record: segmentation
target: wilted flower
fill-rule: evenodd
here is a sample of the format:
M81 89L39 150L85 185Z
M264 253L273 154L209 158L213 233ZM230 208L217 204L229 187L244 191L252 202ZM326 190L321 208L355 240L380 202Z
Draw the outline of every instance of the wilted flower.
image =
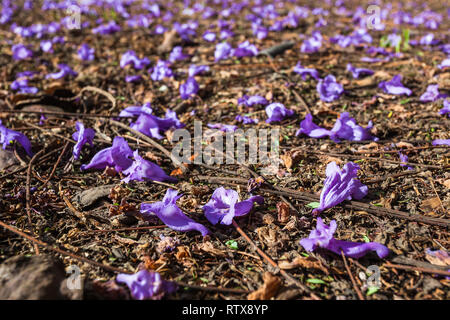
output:
M150 64L150 60L146 57L139 59L136 55L135 51L131 50L129 50L122 55L120 62L120 67L123 68L128 65L133 65L134 69L140 70L144 68L148 65Z
M345 164L342 171L335 162L331 162L327 165L326 172L326 177L320 197L320 203L319 207L313 210L313 213L319 213L329 208L333 207L346 200L356 199L359 200L368 194L368 187L362 184L357 178L357 172L360 168L358 165L352 162Z
M253 207L253 203L256 202L260 204L265 200L260 196L253 196L246 200L238 202L239 196L237 192L231 189L227 189L220 187L215 190L209 202L203 206L203 208L206 218L214 225L220 222L221 224L230 225L234 217L246 215Z
M408 156L399 152L398 154L399 154L400 161L404 162L408 162ZM413 168L407 165L402 163L403 164L399 164L403 167L407 167L408 170L413 170Z
M151 103L147 102L142 106L131 106L126 108L120 112L119 117L129 117L138 116L142 113L151 114L153 113L153 109L151 107Z
M434 38L434 34L432 33L430 33L424 36L420 39L419 44L423 46L427 46L434 45L439 43L439 40L435 39Z
M89 143L92 147L93 145L93 140L95 135L95 131L91 128L87 128L86 130L82 122L76 122L76 130L77 130L72 136L73 139L78 142L74 145L73 151L74 159L78 161L81 151L82 147L87 143Z
M308 137L317 138L321 138L327 136L329 136L333 133L330 131L320 127L314 123L313 124L313 119L311 114L307 114L305 118L300 124L300 129L296 131L296 136L300 136L298 135L303 134L310 136Z
M241 122L244 124L256 124L260 121L258 119L247 117L248 116L237 115L235 118L236 121Z
M317 85L317 92L319 93L320 99L326 102L331 102L339 98L340 96L344 91L343 86L340 84L336 82L336 78L332 75L327 75L324 79L320 79Z
M210 31L206 31L203 35L203 39L206 41L210 42L214 42L216 39L216 34L214 32Z
M93 29L92 28L92 33L96 34L105 35L112 34L117 32L120 31L121 28L120 27L116 22L112 20L106 24L101 25Z
M223 42L216 45L214 56L215 56L215 61L217 62L221 60L229 58L232 55L233 51L232 47L227 42Z
M167 110L164 119L155 116L151 114L151 108L145 108L144 110L145 104L136 122L131 124L130 127L152 138L162 139L163 137L159 132L164 132L172 128L176 129L184 127L184 124L180 122L177 117L175 112L171 110Z
M176 182L176 179L167 175L160 167L152 162L148 161L144 159L138 154L138 150L135 150L133 154L134 160L130 166L125 170L123 170L123 174L128 175L120 181L127 183L131 181L142 181L146 180L161 181L169 181Z
M334 233L336 232L337 224L335 220L331 221L329 226L325 225L320 217L318 216L316 228L310 232L309 237L301 240L300 243L306 251L312 252L318 247L329 250L339 255L343 252L345 256L357 259L365 255L371 251L375 251L379 258L385 258L389 253L389 249L385 246L376 242L361 243L348 241L338 240L334 238Z
M409 96L409 95L413 94L411 90L403 86L402 82L401 84L402 77L403 76L399 74L399 75L394 76L391 81L386 82L386 81L379 83L378 87L384 90L386 93L396 95L401 95L405 94Z
M189 77L186 81L186 82L181 85L180 86L180 92L181 98L185 100L190 98L198 92L199 88L199 86L194 77Z
M214 124L208 123L207 126L208 127L212 129L216 129L220 130L224 132L233 132L237 130L237 126L233 125L227 125L219 123Z
M306 80L306 78L308 75L313 78L317 80L319 79L319 74L317 70L315 69L310 68L306 68L302 67L300 62L299 61L295 67L294 67L293 71L296 73L300 74L303 80Z
M443 108L439 111L439 114L443 115L448 114L449 118L450 116L450 100L444 100L443 104Z
M422 102L433 102L441 98L446 97L446 95L444 94L440 94L438 88L439 90L439 85L437 84L433 84L435 85L429 85L426 90L426 92L421 95L420 100Z
M249 56L247 57L255 56L258 54L258 50L255 45L249 43L251 42L248 41L246 41L242 43L238 45L238 46L234 51L234 56L239 58Z
M193 77L201 73L208 72L210 69L210 67L206 65L201 65L197 66L195 65L191 65L188 71L189 77Z
M67 76L72 76L76 77L77 76L77 72L73 71L68 65L64 64L58 64L60 71L55 73L51 73L46 76L46 79L59 79L63 78Z
M31 158L33 154L33 153L31 149L31 144L29 140L25 135L21 133L7 128L3 125L2 124L1 119L0 122L0 144L2 144L2 148L4 149L14 141L16 141L21 144L24 149Z
M339 118L336 121L331 131L330 137L334 142L339 142L339 139L343 139L351 141L362 141L369 140L378 141L378 138L374 137L370 134L370 130L373 126L372 121L369 121L368 126L364 128L356 124L356 120L350 117L348 111L340 114Z
M268 104L268 102L264 97L257 95L250 96L246 95L245 95L238 99L238 104L242 104L246 106L246 107L250 107L254 105L262 105L264 106Z
M43 52L52 53L53 53L53 47L52 49L53 44L51 40L44 40L40 42L40 47Z
M184 232L196 230L200 232L203 236L209 235L209 230L204 226L187 217L177 205L176 202L182 195L178 195L178 191L169 188L166 193L162 201L151 203L141 203L140 210L141 215L145 218L151 217L155 215L169 227L174 230Z
M306 53L312 53L317 52L320 48L322 44L322 40L323 38L319 31L315 31L312 33L312 37L309 38L305 40L304 41L301 46L301 52Z
M129 83L131 83L138 82L142 80L142 76L140 75L128 75L125 77L125 81Z
M176 46L176 48L175 46L170 54L169 59L170 62L180 61L178 60L183 60L189 57L189 55L183 54L181 46Z
M29 58L30 58L33 56L33 52L26 46L22 44L17 44L12 46L12 52L14 61L15 60L23 60Z
M124 138L119 136L116 136L113 141L112 147L106 148L100 151L91 159L90 163L86 165L81 165L80 170L97 169L99 170L104 169L108 166L110 167L114 167L117 172L121 172L131 166L131 164L134 162L130 159L133 154L133 152Z
M285 108L284 104L278 103L273 103L269 105L268 105L265 110L268 117L268 118L265 123L269 123L278 121L282 121L285 117L289 117L293 115L295 111Z
M177 285L175 282L167 281L163 280L160 274L156 272L150 272L144 269L132 275L126 274L118 274L116 278L116 282L123 283L127 285L131 293L133 298L139 300L143 300L147 299L158 300L162 298L166 294L174 293L177 289Z
M157 64L153 69L152 73L151 74L151 79L155 81L160 81L167 77L172 77L173 73L169 66L169 64L167 61L159 60Z
M18 79L11 83L11 89L14 90L18 90L20 94L36 94L38 91L39 90L35 87L30 87L28 86L28 82L29 80L25 78L21 78L19 77Z
M357 68L352 66L352 64L348 63L347 66L346 70L352 73L353 78L358 78L362 75L373 75L374 73L372 70L363 68Z
M449 145L450 147L450 139L435 139L437 140L433 140L432 145Z
M450 68L450 57L448 57L442 61L441 64L440 64L437 66L439 69Z

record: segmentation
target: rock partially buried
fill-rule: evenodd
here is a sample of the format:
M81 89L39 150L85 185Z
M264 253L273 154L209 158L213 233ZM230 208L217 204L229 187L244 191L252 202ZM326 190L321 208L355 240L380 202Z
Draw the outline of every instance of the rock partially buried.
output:
M73 199L81 208L85 208L90 206L92 205L98 200L102 198L106 197L110 194L111 190L115 185L106 185L104 186L100 186L85 190L73 197Z
M66 273L64 269L64 265L53 257L48 255L40 255L31 257L21 256L15 256L8 259L0 265L0 300L56 300L81 299L81 290L68 290L66 283Z

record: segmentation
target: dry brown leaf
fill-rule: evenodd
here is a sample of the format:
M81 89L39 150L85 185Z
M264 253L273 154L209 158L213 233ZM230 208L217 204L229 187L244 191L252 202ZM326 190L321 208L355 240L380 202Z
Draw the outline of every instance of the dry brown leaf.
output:
M215 256L226 256L225 251L215 248L214 249L214 245L209 241L207 241L197 245L197 248L202 251L206 252Z
M288 222L291 215L290 209L289 205L284 202L281 201L276 204L278 216L278 221L283 224L287 223Z
M160 54L164 53L169 52L173 49L174 43L175 45L177 32L175 29L172 29L172 30L165 32L163 41L160 46L157 47L157 52Z
M329 273L327 269L316 259L311 257L304 257L298 256L291 262L285 261L281 261L279 264L279 268L287 270L297 268L313 269L320 270L327 274Z
M443 184L443 185L449 189L450 189L450 179L448 179L444 181Z
M431 211L437 208L441 205L441 201L440 201L439 197L434 197L422 201L421 205L421 209L428 212L429 211Z
M249 294L247 297L248 300L268 300L276 295L280 288L282 284L282 281L276 276L269 272L265 272L263 276L264 284L257 290Z
M185 259L183 258L187 258L191 257L191 255L188 247L184 246L180 246L178 247L177 248L177 254L176 252L175 256L179 261Z
M410 143L404 142L400 142L395 145L399 148L415 148L413 147L415 146Z

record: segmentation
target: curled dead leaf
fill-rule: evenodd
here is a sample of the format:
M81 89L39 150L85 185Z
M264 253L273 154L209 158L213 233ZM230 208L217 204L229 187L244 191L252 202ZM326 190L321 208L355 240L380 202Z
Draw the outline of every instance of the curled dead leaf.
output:
M276 204L278 215L278 221L283 224L287 223L289 221L291 214L289 205L284 202L281 201Z
M285 261L281 261L279 264L279 268L287 270L291 269L300 268L311 269L320 270L327 274L330 272L324 267L320 261L312 257L304 257L298 256L291 262Z
M248 300L268 300L276 295L280 288L282 284L282 281L276 276L269 272L265 272L263 276L264 284L257 290L249 294L247 297Z

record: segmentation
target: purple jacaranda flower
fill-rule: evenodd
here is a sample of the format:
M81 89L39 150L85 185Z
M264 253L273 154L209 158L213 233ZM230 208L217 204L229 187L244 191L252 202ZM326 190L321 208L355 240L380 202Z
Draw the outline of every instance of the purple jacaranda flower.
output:
M22 60L30 58L33 56L33 52L26 46L22 44L17 44L12 46L12 52L14 61L15 60Z
M58 64L60 71L55 73L51 73L46 76L46 79L59 79L63 78L67 76L71 76L75 77L78 75L77 72L73 71L68 65L64 64L60 63L62 64Z
M339 98L340 96L344 91L343 86L337 82L336 83L336 79L333 75L329 75L324 78L325 79L320 79L317 85L317 92L319 93L320 99L326 102L331 102Z
M357 164L350 162L344 165L343 169L342 171L335 162L331 162L327 165L326 172L326 177L320 197L320 203L319 207L313 210L313 214L317 214L327 209L335 206L346 200L356 199L359 200L366 196L368 192L368 187L362 184L357 178L357 172L360 168Z
M220 40L224 40L230 38L234 36L234 32L229 29L224 29L220 31L219 36Z
M111 21L106 24L101 25L93 29L92 28L92 33L96 34L105 35L112 34L117 32L121 29L119 25L114 21Z
M437 140L433 140L432 145L449 145L450 147L450 139L435 139Z
M352 73L353 78L358 78L362 75L373 75L374 73L374 71L369 69L361 68L357 68L352 66L352 64L348 63L346 69L348 71Z
M313 124L313 119L311 114L307 114L305 118L300 124L300 129L296 131L296 136L299 136L300 134L304 134L309 136L313 138L321 138L327 136L329 136L333 133L330 131L320 127L314 123Z
M450 68L450 57L447 57L447 59L445 59L437 66L439 69Z
M142 76L140 75L128 75L125 77L125 81L129 83L133 83L140 82L142 80Z
M216 45L214 54L215 58L216 63L217 62L221 60L229 58L232 55L233 51L232 47L227 42L223 42Z
M335 220L331 221L329 226L325 225L320 217L318 217L316 228L310 232L309 237L300 240L300 243L305 250L310 252L314 251L317 247L323 248L331 251L339 255L343 252L345 256L357 259L365 255L371 251L375 251L380 259L384 259L389 253L389 249L385 246L376 242L371 242L361 243L348 241L338 240L334 238L334 233L336 232L337 224Z
M189 57L189 55L183 54L181 46L175 46L169 56L169 61L173 63L173 62L183 60Z
M259 23L255 23L255 22L251 24L253 35L255 35L257 39L261 40L266 38L268 34L268 29Z
M319 31L315 31L312 33L312 37L308 38L309 39L304 40L301 46L301 52L306 53L313 53L318 51L322 45L322 40L323 38Z
M260 196L251 196L249 199L239 202L239 195L235 190L219 187L213 193L208 203L203 206L203 210L207 219L214 225L220 222L221 224L230 225L234 217L246 215L253 207L254 201L260 204L264 202L264 198Z
M201 65L197 66L195 65L191 65L188 71L189 77L193 77L201 73L208 72L209 72L210 68L209 66L205 65Z
M140 207L140 213L143 218L149 218L155 215L170 228L177 231L184 232L198 230L203 236L209 235L209 230L201 224L196 222L185 215L181 209L177 206L176 201L183 196L178 194L178 191L169 188L166 193L162 201L151 203L142 203Z
M438 84L434 84L428 86L425 93L422 94L419 100L422 102L433 102L441 98L443 98L447 96L448 95L442 94L440 94L438 88L439 90L439 86Z
M408 156L399 152L399 157L401 162L408 162ZM412 170L414 169L406 164L402 163L403 164L399 164L403 167L407 167L408 170Z
M285 117L289 117L293 115L295 111L286 108L283 104L279 103L272 103L265 108L266 113L268 117L268 118L265 123L269 123L278 121L282 121Z
M146 180L159 181L165 181L176 182L178 179L168 176L159 166L152 162L144 159L138 154L138 150L135 150L133 154L134 160L132 164L125 170L123 170L123 174L128 175L120 181L127 183L131 181L142 181Z
M44 125L45 121L46 119L47 121L47 117L43 114L41 114L40 118L39 125Z
M0 144L2 144L2 148L4 149L14 141L20 143L29 156L32 157L33 153L31 149L31 144L29 140L25 135L21 133L7 128L3 125L2 126L2 122L0 119Z
M95 52L94 48L91 48L88 44L84 43L80 46L80 47L77 52L79 58L84 61L93 61L95 57Z
M214 32L210 31L206 31L203 35L204 36L202 36L204 40L210 42L214 42L216 39L216 34Z
M164 132L172 128L178 129L184 126L176 117L176 113L170 110L166 110L166 117L163 119L147 113L145 112L141 113L135 123L131 123L130 127L152 138L161 139L165 138L159 132Z
M387 36L387 41L391 47L397 47L400 43L402 39L400 35L395 34L391 34Z
M229 125L218 123L214 124L208 123L207 126L208 127L212 129L217 129L224 132L233 132L237 130L237 126L233 125Z
M34 87L29 87L28 84L28 79L22 77L22 78L19 77L18 79L11 83L11 89L14 90L18 90L18 93L23 94L35 94L38 92L38 88Z
M199 89L199 86L194 77L189 77L186 81L186 82L180 85L180 92L181 98L185 100L190 98L194 95L196 95Z
M53 44L51 40L44 40L40 42L40 47L43 52L49 53L53 53Z
M153 113L153 109L151 107L151 103L148 102L143 104L143 106L131 106L126 108L120 112L119 117L129 117L138 116L142 114L143 113L150 115Z
M341 141L338 139L343 139L351 141L362 141L369 140L378 141L378 138L374 137L370 134L370 130L373 126L372 121L369 121L368 126L364 128L356 124L356 120L350 117L348 111L340 114L339 118L336 121L331 131L330 138L337 143Z
M234 51L234 56L239 58L249 56L247 57L255 56L258 54L258 50L255 45L249 43L251 42L248 41L246 41L242 43L238 45L238 46Z
M128 65L133 65L134 69L140 70L144 68L148 65L150 64L150 60L146 57L139 59L136 55L135 51L131 50L129 50L122 55L120 62L120 67L123 68Z
M156 81L160 81L167 77L172 77L173 73L169 66L168 62L163 60L159 60L156 65L152 70L151 77L152 80Z
M439 43L439 40L435 39L434 40L434 35L433 33L429 33L421 38L419 42L420 45L425 46L435 45Z
M319 74L317 70L316 69L308 68L304 68L299 61L295 67L294 66L293 72L300 74L303 80L307 80L306 79L308 75L313 78L317 80L319 79Z
M192 40L190 39L196 36L196 30L198 26L198 22L196 21L190 21L187 23L180 24L179 22L174 22L173 27L177 32L183 40L188 42Z
M439 114L443 115L448 114L449 118L450 116L450 100L444 100L443 104L443 108L439 111Z
M256 124L260 121L258 119L254 118L246 117L248 116L237 115L235 118L236 121L241 122L244 124Z
M161 25L157 25L154 30L155 34L164 34L168 29L165 27Z
M433 259L433 264L438 265L446 266L450 266L450 255L448 251L440 249L438 250L431 250L430 248L426 248L425 251L426 255ZM450 277L447 277L447 279L450 279ZM428 257L427 258L428 261Z
M82 147L87 143L89 143L92 148L93 144L93 140L95 135L95 131L91 128L87 128L87 130L84 126L82 122L76 122L76 130L77 130L72 136L72 138L76 141L77 141L73 149L73 155L75 160L79 159Z
M359 61L371 63L386 62L390 61L390 57L382 58L363 57Z
M114 167L117 172L121 172L131 166L133 162L131 159L133 152L124 138L119 136L116 136L113 141L112 147L106 148L100 151L91 159L90 163L86 165L81 165L80 170L96 169L100 170L104 169L108 166L110 167Z
M246 95L245 95L238 99L238 104L240 105L242 104L246 106L246 107L250 107L254 105L262 105L264 106L268 104L269 103L264 97L257 95L250 96Z
M160 274L156 272L146 271L148 270L144 269L132 275L122 273L118 274L116 278L116 282L123 283L127 285L130 290L131 294L134 299L141 300L145 300L149 299L154 300L159 300L167 294L170 294L176 291L178 287L175 282L167 281L163 280Z
M378 87L384 90L385 92L386 93L394 95L403 95L405 94L409 96L413 93L412 92L409 88L404 87L402 83L401 84L402 76L401 74L394 76L391 81L384 81L379 83Z

